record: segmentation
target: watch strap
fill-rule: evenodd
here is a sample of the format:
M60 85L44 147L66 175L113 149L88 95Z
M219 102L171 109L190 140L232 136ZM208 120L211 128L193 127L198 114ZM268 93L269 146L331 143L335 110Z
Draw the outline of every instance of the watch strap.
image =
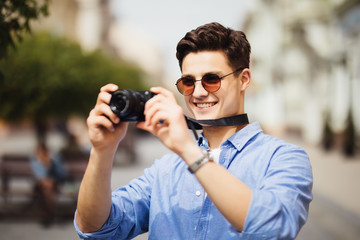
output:
M202 149L202 154L195 162L188 166L188 170L193 174L202 166L206 163L213 160L208 151L204 149Z

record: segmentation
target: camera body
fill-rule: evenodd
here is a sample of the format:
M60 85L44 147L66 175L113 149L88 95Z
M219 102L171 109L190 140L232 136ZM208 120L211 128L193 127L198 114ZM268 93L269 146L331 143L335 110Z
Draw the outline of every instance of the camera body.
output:
M127 89L125 90L119 90L113 93L112 92L112 97L109 105L112 111L119 117L121 121L127 122L132 121L136 122L145 120L144 111L144 107L146 102L156 94L149 91L136 91Z

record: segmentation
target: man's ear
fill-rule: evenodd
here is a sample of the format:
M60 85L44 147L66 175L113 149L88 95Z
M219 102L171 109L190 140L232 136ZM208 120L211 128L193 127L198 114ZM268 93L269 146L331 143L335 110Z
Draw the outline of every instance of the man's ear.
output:
M246 68L242 71L242 72L240 76L242 78L240 79L242 83L241 91L245 91L250 84L251 80L251 74L250 69Z

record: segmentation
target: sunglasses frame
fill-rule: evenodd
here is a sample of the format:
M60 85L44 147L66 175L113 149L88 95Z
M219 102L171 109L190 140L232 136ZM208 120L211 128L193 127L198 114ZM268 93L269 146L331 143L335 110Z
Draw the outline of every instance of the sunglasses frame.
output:
M189 94L185 94L179 90L178 84L182 81L184 77L182 77L179 79L177 81L175 85L176 85L178 90L182 95L187 96L192 95L195 89L195 83L199 81L201 81L203 88L208 92L214 92L218 91L221 87L221 80L224 78L237 72L240 71L244 70L246 68L239 68L234 71L221 77L220 77L216 74L208 73L206 74L200 79L199 80L193 79L193 88L191 93ZM219 78L218 80L220 83L219 87L216 90L212 91L208 91L205 87L203 83L203 80L206 75L209 75L207 74L215 75Z

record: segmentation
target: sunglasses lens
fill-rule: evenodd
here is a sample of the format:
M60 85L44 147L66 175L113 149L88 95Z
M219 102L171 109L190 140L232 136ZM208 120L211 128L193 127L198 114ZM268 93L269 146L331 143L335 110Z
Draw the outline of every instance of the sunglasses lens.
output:
M179 91L181 93L184 95L191 95L193 93L194 87L194 79L193 79L189 77L182 77L184 78L180 78L177 82L177 84L176 84Z
M202 79L201 81L203 86L206 91L210 92L214 92L218 90L220 88L221 84L221 79L218 75L214 74L206 74ZM184 95L187 96L192 94L194 90L195 86L195 80L191 77L182 77L177 81L176 85L179 92Z
M202 79L202 84L204 88L205 89L209 92L213 92L217 91L220 87L221 83L221 80L219 76L215 74L206 74Z

